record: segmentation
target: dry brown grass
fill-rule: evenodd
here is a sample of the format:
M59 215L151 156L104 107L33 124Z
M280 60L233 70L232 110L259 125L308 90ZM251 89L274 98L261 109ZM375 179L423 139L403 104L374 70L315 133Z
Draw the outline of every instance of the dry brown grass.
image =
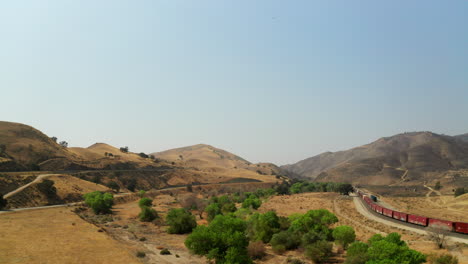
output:
M115 264L140 263L133 255L130 249L108 237L108 235L102 232L97 232L98 228L84 221L70 211L70 208L55 208L49 209L26 211L12 213L0 214L0 228L1 232L0 241L0 263L61 263L110 263Z

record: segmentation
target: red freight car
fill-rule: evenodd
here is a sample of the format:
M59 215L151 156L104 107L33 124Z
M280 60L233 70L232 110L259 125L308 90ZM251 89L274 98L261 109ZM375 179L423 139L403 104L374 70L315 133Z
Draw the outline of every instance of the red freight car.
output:
M414 215L410 214L409 216L408 214L408 222L411 223L423 226L427 226L428 222L428 218L426 217Z
M383 215L390 217L394 216L393 215L393 210L391 210L386 208L382 208L383 212Z
M454 227L453 228L454 224L452 221L441 220L439 219L434 219L430 218L429 221L428 226L433 227L441 227L450 231L453 231Z
M393 214L393 218L401 221L407 222L407 214L400 212L394 211Z
M383 208L380 206L376 205L376 207L375 211L380 214L384 213L383 212Z
M455 232L464 233L464 234L468 234L468 223L460 222L456 222L454 223L455 227Z

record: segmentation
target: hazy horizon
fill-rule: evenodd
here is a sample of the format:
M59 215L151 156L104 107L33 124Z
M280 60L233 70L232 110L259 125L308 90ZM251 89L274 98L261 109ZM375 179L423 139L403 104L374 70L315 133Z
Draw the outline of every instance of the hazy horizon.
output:
M369 143L379 138L409 131L430 131L441 134L456 135L468 132L468 96L468 1L398 1L386 2L362 1L360 5L345 1L312 2L308 1L185 1L57 1L25 1L4 3L0 11L0 55L1 89L0 120L22 123L32 126L47 134L69 142L70 146L86 147L97 142L129 147L131 151L148 153L202 143L224 149L253 162L272 162L279 165L293 163L326 151L339 151Z

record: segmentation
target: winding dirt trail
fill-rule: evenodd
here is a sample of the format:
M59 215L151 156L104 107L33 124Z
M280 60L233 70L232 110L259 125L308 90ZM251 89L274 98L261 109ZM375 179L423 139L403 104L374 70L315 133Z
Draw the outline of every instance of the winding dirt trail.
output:
M33 184L41 181L46 178L52 176L56 176L61 174L42 174L40 175L39 175L32 181L20 187L15 190L8 193L4 195L5 200L6 199L14 195L19 192L20 192L26 188Z

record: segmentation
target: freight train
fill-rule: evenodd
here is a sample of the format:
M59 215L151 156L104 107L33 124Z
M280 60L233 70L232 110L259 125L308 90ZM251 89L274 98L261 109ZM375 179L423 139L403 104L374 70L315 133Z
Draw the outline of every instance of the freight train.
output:
M410 214L405 213L393 210L383 207L373 202L376 201L375 196L366 194L358 190L356 192L363 201L367 204L369 208L377 213L396 220L413 224L426 227L432 227L436 226L439 227L441 226L445 228L450 231L464 234L468 234L468 223L462 222L456 222L431 218ZM372 199L370 197L374 198Z

